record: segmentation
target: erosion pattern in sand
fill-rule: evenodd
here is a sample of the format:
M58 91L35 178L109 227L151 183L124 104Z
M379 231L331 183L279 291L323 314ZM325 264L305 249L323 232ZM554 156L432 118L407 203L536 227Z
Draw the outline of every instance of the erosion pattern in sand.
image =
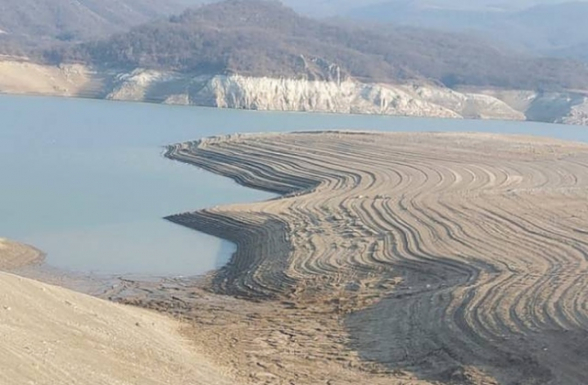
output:
M221 368L216 367L181 336L178 331L180 324L166 317L145 310L120 305L6 273L0 271L0 385L34 384L39 385L72 384L89 385L144 385L183 384L224 385L235 384L234 380L226 375ZM11 256L10 249L27 250L26 246L3 240L4 248L0 248L0 261ZM36 250L30 249L30 254L35 254Z
M234 241L239 247L230 264L215 274L210 285L216 292L295 306L335 306L346 334L346 348L357 353L361 359L385 365L391 374L409 371L422 380L461 383L588 384L588 146L525 137L467 134L299 133L283 135L230 136L171 146L168 156L233 178L246 185L285 194L282 198L260 203L227 206L173 216L172 221Z

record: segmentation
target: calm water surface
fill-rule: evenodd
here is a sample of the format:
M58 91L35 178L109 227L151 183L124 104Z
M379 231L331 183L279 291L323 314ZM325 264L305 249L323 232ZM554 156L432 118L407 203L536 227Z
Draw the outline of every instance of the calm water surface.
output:
M393 117L261 112L72 99L9 96L0 96L0 236L31 244L47 252L47 263L57 268L84 273L150 275L195 275L219 267L226 262L233 250L232 244L161 220L163 216L222 204L268 199L270 194L241 187L229 180L162 157L163 145L214 135L241 132L285 132L299 130L354 129L390 131L469 131L542 135L563 139L588 142L588 128L534 123L403 118Z

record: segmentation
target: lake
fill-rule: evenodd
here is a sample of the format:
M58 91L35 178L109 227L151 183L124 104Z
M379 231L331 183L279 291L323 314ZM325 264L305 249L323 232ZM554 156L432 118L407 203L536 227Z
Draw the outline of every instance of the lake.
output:
M472 121L375 116L264 112L73 99L0 95L0 236L31 244L47 253L47 263L56 268L74 272L98 274L177 276L197 275L222 266L234 251L233 244L170 223L160 218L168 215L222 204L269 199L271 194L242 187L229 180L165 158L162 154L164 145L213 135L246 132L285 132L301 130L354 129L388 131L458 131L529 134L588 142L588 128L526 122Z

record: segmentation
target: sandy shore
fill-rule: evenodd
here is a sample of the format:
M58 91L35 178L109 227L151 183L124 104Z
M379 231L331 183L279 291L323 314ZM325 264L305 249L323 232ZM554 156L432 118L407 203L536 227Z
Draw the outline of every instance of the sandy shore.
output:
M285 194L282 198L260 203L232 205L168 217L174 222L234 241L239 247L230 264L213 275L204 286L178 284L154 289L147 295L126 296L130 302L178 314L195 324L187 333L217 361L232 368L245 382L275 384L363 383L382 384L454 383L459 384L582 384L588 382L588 355L584 352L588 337L588 146L526 137L471 134L300 133L281 135L252 135L215 138L171 147L168 156L232 178L248 186Z
M228 372L212 364L195 346L180 335L181 324L167 317L145 310L120 305L6 273L0 272L0 378L0 383L4 385L36 384L41 385L67 384L96 385L178 384L227 385L236 383ZM0 249L0 261L13 263L16 255L36 255L38 251L4 240Z

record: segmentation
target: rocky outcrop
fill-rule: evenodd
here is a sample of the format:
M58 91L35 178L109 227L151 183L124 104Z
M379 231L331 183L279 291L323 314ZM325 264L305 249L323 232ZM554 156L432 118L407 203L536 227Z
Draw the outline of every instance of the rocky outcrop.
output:
M526 120L531 121L579 125L588 125L588 98L584 92L541 92L514 90L482 90L477 90L478 93L487 95L500 100L514 109L524 114Z
M495 90L476 89L456 90L430 84L367 84L352 79L325 81L283 78L251 77L236 75L194 75L142 69L136 69L130 72L94 70L82 65L46 66L20 61L0 61L0 92L11 93L90 97L116 100L145 101L159 103L259 110L320 112L393 115L425 117L516 120L524 120L588 125L588 100L584 95L569 92L553 93L539 93L531 91Z
M239 76L214 76L193 97L194 104L207 105L228 108L235 108L263 110L333 112L342 113L429 116L456 118L461 117L456 113L446 108L414 97L400 87L393 87L374 84L364 84L352 81L336 82L298 80L292 79L254 78Z
M588 97L582 97L577 104L573 105L570 109L569 113L564 117L557 121L559 123L579 125L588 125Z
M416 86L412 86L415 97L446 108L451 110L457 113L464 118L481 119L525 120L525 116L523 112L517 110L501 100L493 96L479 93L467 92L460 92L447 88Z
M157 91L157 85L168 85L176 80L180 81L181 84L187 80L171 72L166 72L137 69L129 73L121 73L114 76L111 87L108 91L106 98L112 100L141 101L149 101L153 95L164 94L164 90ZM171 88L171 93L177 93L177 90Z
M322 112L442 117L447 118L477 118L523 120L525 115L513 109L503 102L492 96L458 92L444 88L420 85L403 85L367 84L349 80L340 82L332 81L314 81L263 77L259 78L235 75L229 76L222 75L189 77L170 73L145 70L136 70L131 73L117 76L113 90L106 97L117 100L142 100L178 104L186 104L215 107L260 110Z

